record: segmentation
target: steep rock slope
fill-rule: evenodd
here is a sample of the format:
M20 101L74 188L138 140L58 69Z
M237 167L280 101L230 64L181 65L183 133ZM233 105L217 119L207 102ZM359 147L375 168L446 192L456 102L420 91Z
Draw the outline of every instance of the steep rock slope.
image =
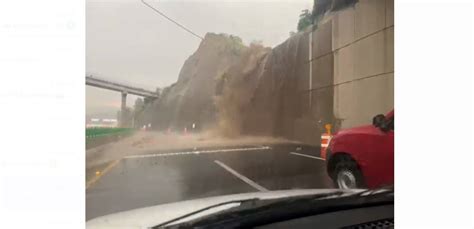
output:
M200 128L215 124L215 112L214 98L217 80L232 64L237 62L246 48L238 37L219 34L208 33L195 53L186 60L180 72L177 82L169 87L163 90L161 98L153 103L152 114L152 122L154 127L161 129L169 128L180 129L186 127L190 127L194 122Z

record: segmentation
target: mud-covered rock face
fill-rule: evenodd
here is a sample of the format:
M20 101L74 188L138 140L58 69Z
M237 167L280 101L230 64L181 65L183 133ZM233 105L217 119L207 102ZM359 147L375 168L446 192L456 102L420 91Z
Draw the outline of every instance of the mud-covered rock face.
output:
M305 35L300 33L293 36L279 46L273 48L262 63L259 71L257 71L257 81L250 102L245 109L243 120L243 132L251 134L288 137L286 138L292 138L293 128L293 121L302 115L301 100L298 85L301 84L300 80L307 80L307 74L301 74L308 66L304 64L307 60L307 40Z
M215 103L217 114L217 122L214 130L220 135L228 137L233 137L243 134L244 129L243 129L246 113L253 111L248 109L256 90L261 75L263 71L264 64L271 49L258 45L251 44L242 54L240 60L229 68L222 76L219 81L215 98Z
M243 134L291 137L293 126L284 124L288 120L293 120L301 116L300 97L298 93L298 88L301 83L299 78L307 67L302 64L307 60L307 45L308 41L304 34L297 34L273 49L267 48L257 44L244 46L238 38L225 35L207 34L196 52L186 60L181 70L177 83L163 91L161 99L155 102L155 108L153 112L153 120L156 127L164 129L170 127L181 130L195 123L199 129L211 129L219 135L231 137Z
M242 56L240 62L230 68L226 76L230 79L226 85L222 95L218 97L217 107L219 124L217 130L228 137L242 134L251 135L281 136L292 139L293 125L288 120L293 121L301 115L300 99L298 95L298 72L302 72L301 68L308 67L298 63L304 63L307 58L307 50L301 49L308 42L302 34L297 34L272 50L257 46L251 46Z
M228 70L230 66L238 62L242 54L248 47L244 46L238 37L220 34L207 33L200 45L197 51L185 61L179 75L177 82L164 90L160 99L154 102L152 111L151 120L155 127L161 129L173 128L181 130L187 127L189 130L194 122L197 129L201 129L216 124L216 108L214 102L214 98L216 91L216 87L219 77Z

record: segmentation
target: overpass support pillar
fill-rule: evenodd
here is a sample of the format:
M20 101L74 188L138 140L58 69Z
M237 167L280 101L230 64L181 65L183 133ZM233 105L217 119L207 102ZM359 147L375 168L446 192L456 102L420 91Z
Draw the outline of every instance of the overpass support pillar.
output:
M127 92L122 92L121 95L121 103L120 120L120 127L125 127L126 113L126 104Z

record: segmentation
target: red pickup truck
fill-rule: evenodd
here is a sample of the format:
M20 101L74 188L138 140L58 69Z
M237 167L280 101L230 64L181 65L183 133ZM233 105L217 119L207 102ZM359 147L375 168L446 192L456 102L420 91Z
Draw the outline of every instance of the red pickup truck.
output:
M336 187L344 189L363 188L370 188L370 189L394 184L394 109L385 115L381 114L375 116L372 121L372 125L363 126L342 130L335 134L330 141L326 153L326 162L327 172L333 181Z

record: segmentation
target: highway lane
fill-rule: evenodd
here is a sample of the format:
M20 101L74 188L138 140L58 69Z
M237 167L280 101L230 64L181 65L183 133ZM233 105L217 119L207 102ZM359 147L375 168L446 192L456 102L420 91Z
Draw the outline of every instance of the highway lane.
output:
M86 191L86 220L104 215L149 206L185 200L237 193L303 188L328 188L332 187L330 179L326 175L324 161L319 158L319 148L286 144L282 145L232 147L205 149L192 149L163 152L151 152L145 155L126 158L111 163L89 186Z

